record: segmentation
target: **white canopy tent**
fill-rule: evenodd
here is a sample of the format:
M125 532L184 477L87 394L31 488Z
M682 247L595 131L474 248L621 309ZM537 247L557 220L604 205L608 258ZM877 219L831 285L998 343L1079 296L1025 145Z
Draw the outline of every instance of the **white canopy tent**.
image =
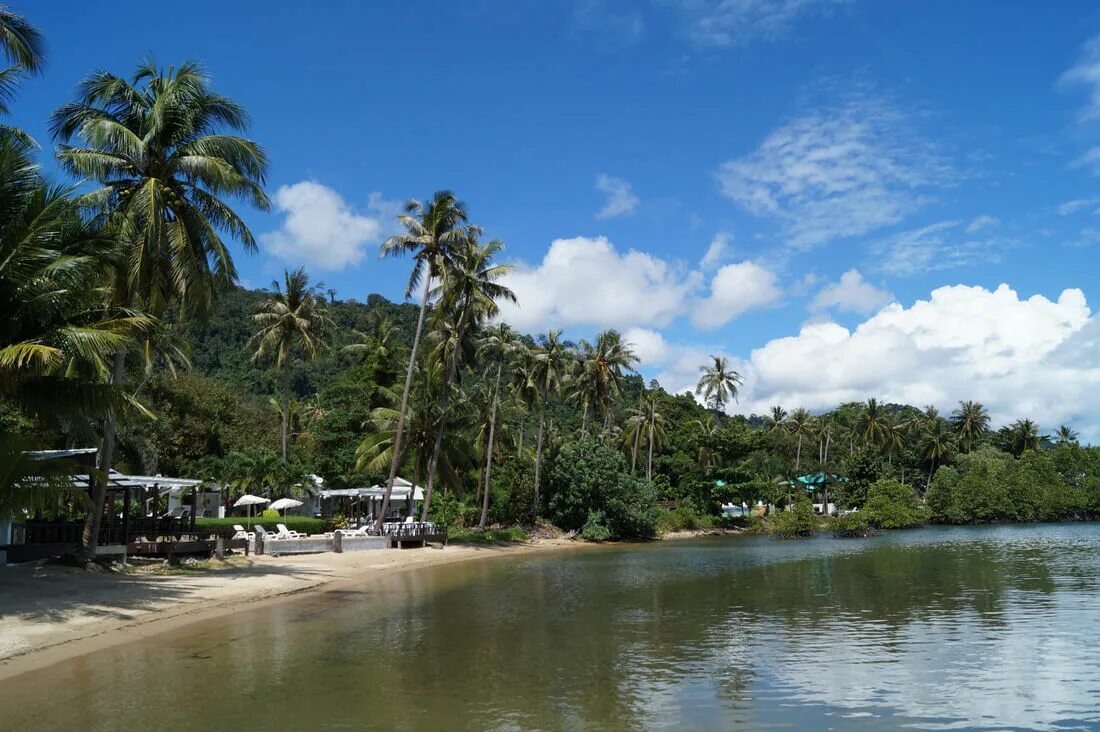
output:
M375 485L368 488L322 489L319 494L322 499L343 498L358 501L366 500L368 504L368 515L375 516L380 509L385 493L385 485ZM416 504L424 499L423 489L402 478L398 477L395 481L393 489L391 493L390 510L398 514L411 515L415 510Z

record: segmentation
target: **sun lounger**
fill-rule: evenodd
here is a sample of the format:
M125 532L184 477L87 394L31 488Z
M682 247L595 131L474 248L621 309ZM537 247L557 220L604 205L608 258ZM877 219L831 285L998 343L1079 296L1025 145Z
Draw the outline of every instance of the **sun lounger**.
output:
M244 527L240 525L233 525L235 532L232 538L233 540L246 539L250 541L255 540L255 532L246 531Z
M289 538L294 539L301 538L305 538L305 534L302 534L296 531L289 530L284 523L277 524L278 534L278 538Z

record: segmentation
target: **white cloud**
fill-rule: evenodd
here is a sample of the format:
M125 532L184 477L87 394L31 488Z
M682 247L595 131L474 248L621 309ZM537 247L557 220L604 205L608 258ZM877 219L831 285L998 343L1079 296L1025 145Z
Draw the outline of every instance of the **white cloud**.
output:
M689 34L693 40L703 46L720 47L742 46L756 40L773 41L786 36L794 24L800 19L827 14L838 5L846 4L848 0L680 0L680 6L687 13L690 23Z
M1100 36L1095 36L1084 44L1076 65L1062 74L1059 80L1059 84L1064 87L1087 87L1088 101L1080 113L1081 120L1086 121L1100 117Z
M1081 290L1067 289L1054 301L1038 295L1024 300L1005 284L994 290L959 285L939 288L907 309L897 304L887 306L852 331L834 323L807 324L797 336L775 339L750 354L740 411L761 413L772 403L818 409L873 396L889 401L953 408L959 400L976 399L986 404L999 422L1026 415L1052 427L1061 422L1079 423L1100 413L1100 324L1092 317Z
M747 311L769 305L780 299L782 292L778 285L776 274L754 262L745 261L740 263L728 264L720 268L711 280L709 297L696 302L692 315L692 323L699 329L714 329L724 325Z
M875 311L893 300L893 295L884 289L880 289L865 280L858 270L852 269L843 274L838 282L828 284L819 291L810 304L811 310L822 310L833 309L866 315Z
M709 269L721 263L730 253L730 241L732 237L720 232L713 238L699 264L702 269Z
M541 263L533 267L522 262L503 280L518 296L518 304L503 303L501 318L522 330L542 330L548 327L588 326L624 328L646 326L665 326L687 310L689 300L703 283L701 275L646 253L631 250L621 254L606 237L554 239Z
M629 214L635 210L639 202L638 197L632 192L631 185L626 180L609 176L602 173L597 176L595 186L597 190L607 195L603 208L594 215L598 219L607 219Z
M987 228L997 228L1000 224L1000 220L995 217L987 215L979 215L972 219L966 227L967 233L974 233Z
M772 218L782 226L790 247L807 249L835 239L861 235L895 224L927 203L929 190L953 183L957 176L932 145L909 128L910 115L887 100L857 90L839 104L813 109L774 130L754 152L721 165L716 175L723 194L757 216Z
M999 261L1001 250L1015 246L1015 241L996 237L969 236L960 221L944 221L917 229L896 234L872 246L872 252L877 260L877 269L888 274L902 276L972 265L978 263L993 263Z
M1092 147L1079 157L1072 162L1069 167L1074 168L1087 168L1095 175L1100 175L1100 147Z
M661 366L670 355L670 348L660 332L652 329L634 327L627 329L623 334L624 342L629 343L638 357L641 366Z
M381 217L390 205L382 201L378 194L371 194L369 209L378 215L369 216L358 213L334 190L314 181L304 181L288 186L281 186L274 195L275 209L286 215L280 229L260 235L259 240L263 248L272 255L294 264L305 264L316 270L339 270L358 263L363 259L368 245L379 241L391 224Z
M1085 199L1077 199L1065 202L1058 207L1058 213L1063 216L1071 215L1079 212L1085 209L1093 209L1092 213L1095 215L1100 215L1100 198L1089 198Z

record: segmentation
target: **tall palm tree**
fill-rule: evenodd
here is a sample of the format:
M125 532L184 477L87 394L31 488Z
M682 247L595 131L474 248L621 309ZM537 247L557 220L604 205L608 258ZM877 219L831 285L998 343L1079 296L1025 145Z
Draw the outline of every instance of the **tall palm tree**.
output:
M1025 418L1016 421L1009 427L1010 447L1012 452L1018 456L1028 450L1038 450L1046 438L1039 433L1038 425L1030 419Z
M1059 427L1055 434L1057 441L1062 444L1078 444L1079 436L1077 432L1067 425L1059 425Z
M493 457L496 443L496 418L500 403L501 381L504 367L515 352L517 341L514 331L506 323L499 323L484 334L478 342L477 355L481 362L496 366L489 422L489 429L485 452L485 458L483 498L479 523L479 529L483 531L486 526L489 503Z
M537 346L519 353L513 372L514 393L530 408L538 408L539 422L536 440L534 475L534 493L532 509L532 520L537 519L541 498L541 460L546 428L546 412L549 401L561 395L564 383L573 362L572 344L562 339L561 331L552 330L539 338Z
M881 449L885 442L890 431L891 415L875 398L869 398L861 410L857 422L858 435L866 445Z
M636 471L637 457L642 437L646 432L649 416L646 405L647 401L644 394L642 401L628 411L624 425L622 436L623 444L629 448L631 459L631 470L632 474Z
M928 422L924 427L921 442L921 453L924 459L929 461L930 467L926 486L930 486L936 468L948 461L953 453L956 447L953 431L945 420L937 419Z
M304 267L292 272L284 270L284 287L276 281L272 282L273 295L262 304L252 318L258 329L249 342L254 349L253 362L271 361L281 375L281 460L286 463L290 409L290 389L289 366L295 357L310 361L328 349L327 340L332 328L323 291L316 286L311 286Z
M374 381L383 386L390 387L398 376L393 366L403 353L398 326L393 319L372 310L368 315L368 328L366 332L355 330L350 331L353 341L340 350L359 360L364 360L371 356L375 357Z
M472 239L443 271L442 283L438 289L439 301L437 323L449 322L450 338L440 339L439 357L446 364L445 387L456 381L460 367L472 353L475 344L471 337L481 324L499 313L498 300L516 301L514 293L498 281L512 268L508 265L494 264L493 259L503 248L503 243L495 240L483 245ZM427 521L433 494L434 481L443 438L443 423L436 436L428 468L427 483L422 510L422 520ZM447 415L451 390L445 388L440 408L443 415Z
M701 367L702 373L696 387L695 394L703 394L705 403L717 413L721 413L730 399L737 399L738 390L743 381L742 376L730 367L729 360L723 356L712 355L713 364Z
M391 463L380 513L377 519L375 530L380 533L388 509L393 486L402 457L401 446L406 412L428 303L430 298L432 282L441 276L468 242L480 234L480 228L467 223L468 217L465 205L450 191L439 191L426 203L411 199L406 203L404 213L397 217L406 230L402 233L391 237L382 243L381 252L383 256L395 256L413 255L414 262L406 291L407 298L423 283L419 314L410 354L401 401L394 430Z
M799 472L803 439L810 434L813 429L814 421L812 416L809 411L803 408L798 408L793 411L788 419L789 430L797 439L795 473Z
M961 448L968 453L974 449L975 444L988 433L991 419L988 412L984 406L978 402L972 401L961 401L958 408L952 413L951 422Z
M0 4L0 52L7 60L9 64L6 68L0 69L0 113L7 114L9 110L7 104L14 95L16 85L26 74L40 73L45 60L43 39L39 31L22 16L13 12L6 6Z
M603 412L605 429L610 426L614 399L620 394L622 381L625 374L634 370L634 366L639 360L631 345L623 340L619 332L612 329L598 333L595 344L581 342L578 356L579 372L578 377L579 395L584 405L583 431L586 431L589 404L595 406Z
M767 431L773 433L782 431L785 427L788 416L787 410L780 406L776 405L771 407L769 415L764 418Z
M209 311L219 286L236 281L236 270L223 234L237 239L249 253L257 248L250 230L225 199L235 197L266 211L270 204L263 189L268 167L267 155L257 143L231 133L246 130L249 116L237 103L212 91L204 71L194 61L163 71L147 60L128 79L100 70L81 82L76 100L53 113L50 124L60 165L73 176L98 183L102 187L83 196L83 204L98 211L123 248L117 261L112 298L117 305L159 316L171 307L185 314L202 315ZM93 558L106 489L105 478L97 480L92 492L93 505L83 529L81 552L86 559ZM104 477L114 463L116 411L106 411L98 469ZM116 351L110 380L121 385L125 374L125 349ZM67 144L76 137L79 147Z
M647 462L647 482L652 483L652 474L654 451L662 447L668 435L665 428L666 420L662 413L657 411L657 394L651 391L646 400L646 434L648 451Z

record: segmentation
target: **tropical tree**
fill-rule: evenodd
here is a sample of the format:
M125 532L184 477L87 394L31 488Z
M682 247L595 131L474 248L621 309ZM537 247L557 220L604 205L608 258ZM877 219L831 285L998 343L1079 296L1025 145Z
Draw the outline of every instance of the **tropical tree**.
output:
M991 419L988 412L982 404L974 401L961 401L958 408L952 413L951 422L959 445L963 451L968 453L972 451L977 443L988 433Z
M797 440L795 468L797 474L800 470L800 465L803 439L809 435L813 429L814 421L812 416L809 411L803 408L798 408L793 411L787 421L789 431Z
M27 75L41 72L45 60L43 39L39 31L22 16L13 12L6 6L0 4L0 52L7 60L9 64L6 68L0 69L0 113L7 114L9 110L7 105L14 95L18 82Z
M728 402L732 399L736 400L739 388L743 381L742 376L730 367L728 357L712 355L713 364L701 367L702 373L696 387L695 393L703 395L705 403L717 413L721 413Z
M60 141L56 154L61 167L76 177L98 183L101 187L82 196L82 204L97 212L122 248L116 262L111 298L118 307L140 309L156 317L173 308L184 314L201 316L209 312L219 287L236 281L236 270L223 233L235 238L250 252L257 248L250 230L225 199L241 199L265 211L270 205L263 188L268 166L267 155L257 143L231 133L247 129L248 117L242 106L212 91L203 69L192 61L164 71L148 60L128 79L100 70L80 83L76 100L54 112L50 123L52 135ZM117 410L109 409L104 416L99 464L101 476L92 490L92 506L82 534L81 555L88 560L94 556L106 489L105 477L113 464ZM124 381L126 349L118 348L113 359L111 382L117 385ZM76 137L81 145L68 145Z
M1025 418L1016 421L1008 428L1009 446L1011 452L1017 456L1028 450L1038 450L1046 437L1039 433L1038 425L1030 419Z
M950 459L956 447L955 439L952 429L944 419L935 419L926 423L923 429L920 446L922 456L930 465L927 483L930 486L936 468L945 463Z
M496 424L500 401L503 369L512 357L517 347L517 340L514 332L506 323L499 323L485 333L478 342L477 351L478 359L491 367L495 364L495 375L491 398L491 407L489 419L489 429L485 449L485 463L483 479L484 483L479 528L482 532L486 527L489 503L493 458L496 442Z
M648 451L646 478L651 485L653 478L652 474L654 451L664 445L667 438L666 424L668 420L658 411L657 396L655 392L650 392L646 400L645 408L646 412L646 423L645 427Z
M512 267L494 263L493 259L503 248L503 242L493 240L482 246L472 237L461 250L442 271L442 281L438 291L437 324L446 323L447 328L437 327L438 343L436 355L445 366L444 387L440 410L446 419L451 391L448 387L458 378L460 366L473 354L475 344L471 336L483 322L499 314L498 300L516 301L514 293L499 282ZM422 520L427 520L431 504L437 467L443 439L442 423L436 437L428 467L427 484L422 510Z
M1077 432L1067 425L1062 424L1055 433L1055 437L1060 444L1077 444L1079 440L1079 436Z
M781 406L776 405L771 407L769 415L764 418L767 431L773 433L779 432L785 429L788 416L788 412Z
M869 398L863 406L859 414L857 422L857 429L860 439L867 445L882 449L890 432L891 414L874 398Z
M586 433L589 407L594 406L603 413L605 430L611 423L614 401L620 396L622 381L625 374L634 370L634 366L639 360L631 345L623 340L619 332L613 329L599 333L594 345L581 340L578 350L578 371L575 381L575 393L583 405L582 432Z
M539 338L538 345L533 348L526 349L518 355L513 373L513 391L530 409L537 408L539 416L535 455L534 476L534 493L532 509L532 519L537 518L541 499L541 463L546 427L546 414L548 403L562 394L563 385L570 371L573 360L572 344L562 339L560 331L552 330Z
M284 271L284 284L272 281L272 296L262 304L252 318L258 329L250 341L255 362L271 362L280 373L281 395L281 461L286 464L291 401L289 366L296 357L309 362L328 349L327 340L332 329L323 291L311 284L303 267L293 272Z
M377 519L375 530L380 533L390 501L393 486L402 457L401 447L406 413L427 307L430 299L432 282L441 276L468 242L480 234L480 228L467 223L468 217L465 206L451 191L439 191L426 203L411 198L406 204L404 212L397 217L406 231L386 239L381 248L382 255L391 257L411 255L414 261L405 295L409 298L419 285L423 287L417 325L412 343L400 407L396 416L390 468L380 513Z

